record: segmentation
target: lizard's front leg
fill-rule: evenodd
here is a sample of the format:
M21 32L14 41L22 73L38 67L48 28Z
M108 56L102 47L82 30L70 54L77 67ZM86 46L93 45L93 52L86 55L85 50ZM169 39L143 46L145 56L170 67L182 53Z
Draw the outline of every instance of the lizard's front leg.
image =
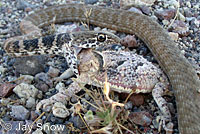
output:
M163 115L162 115L160 123L162 123L163 128L165 129L166 133L172 133L173 131L173 123L171 121L171 114L167 105L167 104L166 100L162 97L164 94L166 89L166 85L164 83L158 82L160 83L157 83L152 91L152 95L157 104ZM166 122L170 122L167 124L166 126Z

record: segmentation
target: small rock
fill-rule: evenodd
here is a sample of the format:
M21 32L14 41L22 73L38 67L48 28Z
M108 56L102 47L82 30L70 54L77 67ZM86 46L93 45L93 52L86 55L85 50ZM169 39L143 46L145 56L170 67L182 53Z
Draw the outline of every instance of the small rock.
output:
M175 9L164 9L166 10L161 10L155 11L155 16L157 16L160 20L164 20L165 19L169 21L175 17L176 11Z
M80 118L79 116L71 116L69 120L68 121L73 123L74 127L78 128L83 127L85 126L83 122Z
M147 6L143 5L141 6L140 7L140 8L143 13L147 15L150 15L151 13L151 9Z
M12 90L21 98L23 98L27 99L31 97L35 98L38 93L38 89L37 89L32 85L27 84L23 83L22 83L18 85Z
M30 113L31 117L32 122L33 121L37 119L38 115L35 111L31 111L31 115Z
M172 40L176 41L180 38L179 37L178 33L171 32L167 33L169 34L172 39Z
M10 113L13 118L17 120L27 120L28 119L30 114L29 115L29 111L25 108L23 106L19 105L20 106L12 106L11 109L11 113Z
M2 66L0 66L0 74L4 74L7 70L7 68L5 68Z
M14 82L17 84L26 83L27 84L31 84L33 82L34 78L33 76L29 75L22 75Z
M68 33L73 32L80 31L80 27L76 24L69 24L71 25L67 24L69 25L61 25L59 28L58 26L57 33Z
M85 4L94 4L98 2L100 0L85 0Z
M58 76L60 72L59 69L54 68L50 66L50 67L47 73L48 75L49 76L53 78Z
M142 5L149 6L153 5L156 0L120 0L120 5L125 6L138 5Z
M187 17L192 17L193 15L193 13L188 9L190 8L186 8L185 10L184 8L184 16Z
M125 105L125 109L129 110L133 108L133 105L131 101L128 101Z
M144 104L144 96L140 94L135 94L131 95L132 96L128 99L133 103L134 106L139 106L143 104Z
M45 83L41 81L39 81L35 86L36 88L45 93L49 90L49 86Z
M187 20L186 19L183 14L182 15L179 11L178 18L179 20L183 21Z
M17 0L17 2L16 6L18 10L24 10L29 7L29 8L33 8L37 7L33 5L24 0Z
M27 7L25 8L25 12L29 12L33 10L31 9L33 8Z
M35 98L29 97L26 103L26 107L28 108L32 108L35 107L36 101L35 103Z
M19 126L21 126L25 124L24 121L5 121L6 124L7 122L7 126L5 130L2 126L2 129L0 126L0 134L21 134L25 133L21 130L18 130ZM11 129L10 131L9 129L11 128ZM7 129L8 129L9 130L8 132Z
M54 116L62 118L67 118L65 117L69 116L69 112L67 108L65 107L66 106L61 103L61 102L57 102L53 105L52 109L53 113Z
M53 87L53 83L51 79L50 79L46 73L42 72L43 73L36 74L35 79L35 81L39 83L41 81L47 84L48 85L50 86L48 87Z
M135 123L136 124L143 126L149 126L151 124L152 120L152 116L147 112L141 111L143 112L133 112L129 114L129 119Z
M132 7L127 11L129 11L142 14L142 11L140 9L133 7Z
M164 19L165 20L162 20L163 25L167 26L167 24L168 26L170 22L169 21Z
M190 1L187 1L186 4L187 7L191 8L191 4Z
M130 35L126 36L126 37L122 39L120 43L124 46L133 48L138 47L138 45L134 35Z
M45 68L44 66L45 64L45 57L43 56L26 56L28 57L24 57L16 58L16 62L14 64L15 69L16 73L31 75L34 75L40 72L43 72Z
M0 86L0 97L6 97L12 94L13 93L13 89L16 85L15 84L7 83L2 83Z

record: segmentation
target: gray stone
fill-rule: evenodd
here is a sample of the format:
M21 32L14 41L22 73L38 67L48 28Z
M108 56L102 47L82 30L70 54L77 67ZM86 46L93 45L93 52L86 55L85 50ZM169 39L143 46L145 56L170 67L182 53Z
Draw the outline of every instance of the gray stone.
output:
M31 97L35 98L38 93L38 89L36 88L32 85L27 84L23 83L22 83L18 85L13 89L13 93L14 91L20 98L24 98L27 99Z
M30 97L30 99L29 97L26 103L26 107L29 108L33 108L35 106L36 102L35 103L35 98Z
M12 106L11 109L11 113L10 113L13 118L17 120L27 120L28 119L30 114L28 110L22 106Z
M29 57L24 57L16 58L16 62L14 64L15 69L16 73L24 74L29 75L34 75L40 72L43 72L45 67L44 65L45 63L45 57L43 56L27 56Z
M16 6L18 10L25 10L27 7L34 8L37 6L31 4L24 0L17 0L17 2Z
M94 4L98 2L100 0L85 0L85 4Z

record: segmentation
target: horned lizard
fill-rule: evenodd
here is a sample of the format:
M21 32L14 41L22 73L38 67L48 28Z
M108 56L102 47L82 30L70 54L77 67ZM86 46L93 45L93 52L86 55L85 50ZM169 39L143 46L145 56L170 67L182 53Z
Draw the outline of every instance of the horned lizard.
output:
M107 78L111 89L117 92L130 93L130 92L139 93L148 93L152 92L152 95L163 115L162 121L164 129L168 129L165 126L166 122L171 122L171 115L169 110L167 106L167 102L165 100L162 96L168 88L169 84L167 78L160 69L142 57L132 52L122 51L105 51L101 52L92 50L87 48L87 50L83 50L78 54L79 66L78 64L79 77L69 86L67 90L63 90L48 99L43 100L37 104L37 111L42 107L44 109L49 106L56 102L60 102L65 103L64 100L68 100L75 93L81 90L79 85L80 83L84 85L88 84L96 86L103 86L105 79L105 73L107 73Z

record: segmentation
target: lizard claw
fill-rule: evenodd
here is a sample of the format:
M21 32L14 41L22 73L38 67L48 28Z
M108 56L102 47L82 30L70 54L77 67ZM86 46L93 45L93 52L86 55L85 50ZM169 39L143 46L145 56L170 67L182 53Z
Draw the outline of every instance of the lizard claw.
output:
M158 131L160 132L161 131L161 127L163 127L163 128L166 132L166 134L172 134L173 132L173 126L174 126L172 122L169 122L167 121L169 120L162 116L159 116L159 118L157 118L157 122L159 122L159 127ZM168 122L167 125L166 122Z
M53 105L57 102L59 102L66 103L66 99L70 97L64 94L59 92L60 93L58 93L51 97L47 99L45 99L39 102L36 106L36 111L38 111L39 113L40 109L41 109L46 112L49 112L52 108Z

